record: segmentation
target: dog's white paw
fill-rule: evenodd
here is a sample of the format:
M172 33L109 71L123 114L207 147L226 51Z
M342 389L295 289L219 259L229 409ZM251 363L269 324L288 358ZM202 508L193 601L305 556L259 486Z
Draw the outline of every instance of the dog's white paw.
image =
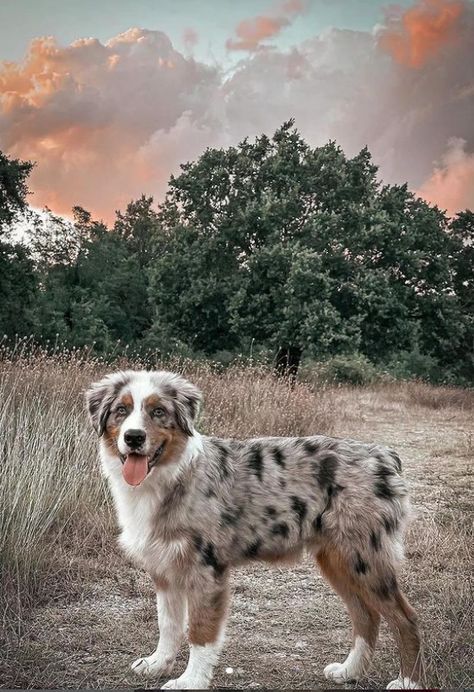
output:
M174 665L174 659L152 654L147 657L139 658L132 663L131 668L134 673L140 676L148 678L156 678L166 676L170 674Z
M328 665L324 668L324 674L327 679L339 684L345 683L349 681L357 679L358 676L354 674L350 667L342 663L335 662Z
M179 678L170 680L161 687L161 689L176 689L180 690L195 689L207 689L209 686L209 682L206 678L195 676L187 675L184 672Z
M407 677L402 678L400 675L396 680L391 681L387 686L386 689L423 689L422 685L415 681L414 681Z

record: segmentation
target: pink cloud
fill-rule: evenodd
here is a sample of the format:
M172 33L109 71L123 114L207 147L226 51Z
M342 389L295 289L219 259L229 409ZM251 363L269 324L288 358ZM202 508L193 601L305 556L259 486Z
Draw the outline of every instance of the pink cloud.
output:
M409 182L410 187L451 212L472 204L472 158L474 154L474 97L472 59L474 39L474 8L466 3L461 22L456 22L456 38L443 44L441 53L426 60L422 69L413 69L390 59L380 45L380 33L331 29L287 50L250 50L229 75L178 52L164 32L131 29L103 44L96 39L84 39L62 47L52 38L35 39L22 62L0 64L0 149L14 156L37 161L31 180L33 206L49 206L57 213L66 213L77 203L89 209L94 215L111 221L114 211L142 193L163 199L170 174L179 172L181 163L197 158L208 147L228 146L263 132L270 134L285 120L294 117L301 134L314 147L334 138L351 156L367 144L380 168L380 176L388 182ZM298 0L290 0L286 18L304 7ZM465 142L444 150L451 137ZM433 171L433 161L441 162Z
M440 164L436 166L431 176L423 184L417 192L430 203L436 204L442 209L447 210L448 214L453 215L458 211L467 208L474 209L474 153L468 154L465 150L466 141L454 138L448 143L448 147L441 160Z
M231 51L246 51L253 52L262 49L262 42L271 38L279 34L284 27L288 26L295 17L303 12L306 8L306 4L301 0L287 0L274 11L270 12L266 15L260 15L255 17L242 20L235 29L236 39L229 38L226 42L227 49Z
M446 43L455 39L458 28L458 23L465 9L465 2L461 0L419 0L416 4L399 15L391 18L384 30L380 35L380 46L393 57L395 61L402 65L413 68L420 68L437 54Z

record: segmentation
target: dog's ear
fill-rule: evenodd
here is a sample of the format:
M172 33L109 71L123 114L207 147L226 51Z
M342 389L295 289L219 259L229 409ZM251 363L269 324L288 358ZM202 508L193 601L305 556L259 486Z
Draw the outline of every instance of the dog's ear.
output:
M186 380L182 380L176 388L176 395L174 398L174 405L177 424L186 435L193 436L194 425L202 398L200 390Z
M116 374L107 376L103 379L91 385L90 389L86 393L86 404L91 422L96 432L100 436L104 433L107 420L118 391L127 382L126 373L118 373Z

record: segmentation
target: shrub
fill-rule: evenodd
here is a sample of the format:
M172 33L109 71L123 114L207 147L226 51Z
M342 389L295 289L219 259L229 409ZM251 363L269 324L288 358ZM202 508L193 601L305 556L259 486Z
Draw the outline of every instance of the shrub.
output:
M302 376L309 381L337 383L353 385L369 385L381 377L381 373L377 369L363 354L352 354L335 356L321 363L314 363L302 369Z
M387 367L388 371L397 379L419 379L435 383L450 381L449 375L441 369L437 359L432 356L422 353L416 348L410 351L403 351L393 357Z

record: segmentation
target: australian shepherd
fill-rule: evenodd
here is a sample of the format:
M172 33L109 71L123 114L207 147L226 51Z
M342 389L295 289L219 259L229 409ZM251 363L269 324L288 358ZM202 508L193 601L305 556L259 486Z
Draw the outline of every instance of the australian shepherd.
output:
M201 399L200 391L180 375L163 371L125 371L112 374L92 385L86 396L90 418L100 440L100 459L112 493L121 530L120 545L135 564L148 572L155 583L160 636L155 652L132 663L134 673L153 678L170 676L186 632L190 647L189 661L183 674L165 683L162 689L197 689L209 687L222 648L229 603L229 572L234 567L257 559L274 563L296 560L305 550L313 556L322 574L344 601L353 623L352 647L345 661L328 664L323 671L330 684L357 680L367 672L377 639L380 617L384 616L395 635L401 659L400 673L387 689L421 688L422 668L419 632L415 613L398 586L397 565L401 557L402 530L409 513L407 489L401 475L401 461L394 451L380 446L324 436L288 438L275 437L241 440L202 436L193 428Z

